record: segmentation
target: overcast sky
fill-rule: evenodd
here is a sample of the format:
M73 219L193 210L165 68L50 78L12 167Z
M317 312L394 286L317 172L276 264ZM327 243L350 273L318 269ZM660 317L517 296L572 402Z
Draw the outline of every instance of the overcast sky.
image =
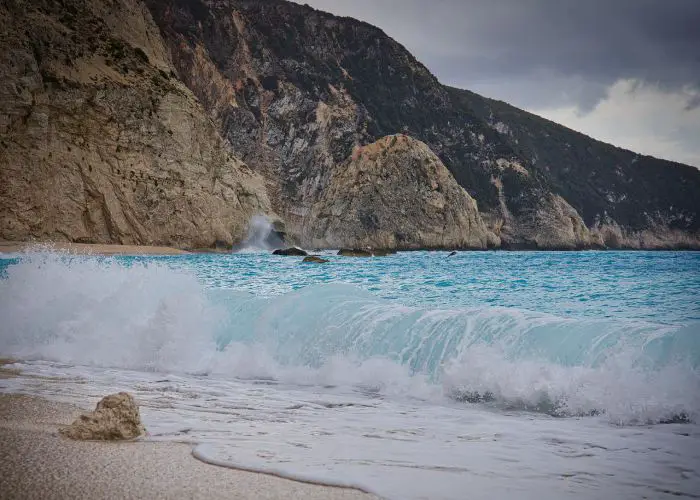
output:
M700 166L700 0L299 0L318 9L363 20L376 25L405 46L444 83L472 90L485 96L503 100L597 138L642 153Z

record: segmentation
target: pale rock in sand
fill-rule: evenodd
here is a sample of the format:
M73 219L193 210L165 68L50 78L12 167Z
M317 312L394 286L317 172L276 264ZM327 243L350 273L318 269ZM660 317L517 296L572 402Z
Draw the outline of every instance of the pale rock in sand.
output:
M74 421L70 426L60 429L60 433L69 438L77 440L127 440L135 438L146 432L140 421L139 409L132 395L124 392L106 396L98 403L96 409L92 412L84 414Z

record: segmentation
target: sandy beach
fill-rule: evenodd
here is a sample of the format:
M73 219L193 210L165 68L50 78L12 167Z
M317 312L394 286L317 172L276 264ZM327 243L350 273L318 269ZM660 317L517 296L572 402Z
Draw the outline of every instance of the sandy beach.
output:
M58 499L81 498L104 499L110 498L139 499L175 498L228 499L288 499L293 498L347 500L376 498L354 490L321 486L296 482L269 475L247 472L205 464L191 456L191 445L176 443L133 442L120 443L71 441L58 435L57 429L71 422L83 409L74 406L23 395L1 394L0 402L0 499Z
M158 246L125 245L109 244L90 244L59 242L24 242L0 240L0 253L7 253L22 252L34 248L48 249L79 254L114 255L177 255L188 254L189 252L177 248Z

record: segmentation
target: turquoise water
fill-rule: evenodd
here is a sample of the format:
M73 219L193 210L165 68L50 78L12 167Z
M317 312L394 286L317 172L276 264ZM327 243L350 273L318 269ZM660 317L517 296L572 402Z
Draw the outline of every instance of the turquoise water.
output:
M446 252L414 252L373 259L339 258L327 252L328 265L303 264L300 258L270 256L266 253L106 258L37 252L0 258L0 356L21 360L16 367L31 377L0 379L0 391L24 392L84 404L85 395L127 390L137 395L152 439L197 442L195 455L203 460L332 484L359 486L390 498L462 498L468 489L472 498L602 498L662 498L693 497L700 486L700 252L465 252L449 258ZM45 384L43 375L60 382Z
M299 258L276 257L261 253L246 253L227 255L204 254L162 257L120 257L117 261L127 263L160 262L176 268L190 269L209 287L247 291L258 296L270 297L316 284L347 283L367 291L378 297L406 305L433 307L468 307L493 306L543 312L559 316L632 319L669 324L686 324L700 320L700 252L463 252L448 258L446 252L409 252L381 258L363 259L341 258L324 252L324 257L333 260L329 265L302 265Z
M537 362L562 367L621 367L641 373L682 365L693 372L700 364L700 252L463 252L449 258L446 252L409 252L381 258L345 258L324 254L332 262L322 265L301 263L301 258L273 256L263 251L225 255L200 254L168 257L87 257L51 254L37 254L0 260L0 290L8 299L3 303L5 317L16 316L17 309L35 307L36 314L5 326L16 344L24 344L20 332L30 339L55 334L55 322L63 323L74 338L77 333L128 326L138 317L152 321L164 314L176 330L192 323L219 353L234 345L260 347L280 365L318 368L337 355L360 361L383 357L435 383L441 382L455 365L475 364L470 358L477 349L488 348L502 363ZM503 390L465 382L455 392L478 397L497 394ZM171 369L181 360L158 355L159 362ZM190 301L183 310L172 309L171 302ZM196 364L179 366L183 370L209 370ZM586 405L571 412L601 410ZM130 327L137 332L145 328L138 322ZM178 331L189 343L188 333ZM121 361L105 361L118 367Z

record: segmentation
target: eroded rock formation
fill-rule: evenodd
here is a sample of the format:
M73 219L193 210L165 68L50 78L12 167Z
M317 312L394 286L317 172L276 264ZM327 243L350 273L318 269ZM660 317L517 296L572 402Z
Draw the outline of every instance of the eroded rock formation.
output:
M436 155L423 143L404 135L392 135L368 145L356 147L348 160L335 169L319 200L313 207L304 227L303 239L315 247L386 248L410 249L423 248L487 248L489 235L479 215L476 203L457 183Z

